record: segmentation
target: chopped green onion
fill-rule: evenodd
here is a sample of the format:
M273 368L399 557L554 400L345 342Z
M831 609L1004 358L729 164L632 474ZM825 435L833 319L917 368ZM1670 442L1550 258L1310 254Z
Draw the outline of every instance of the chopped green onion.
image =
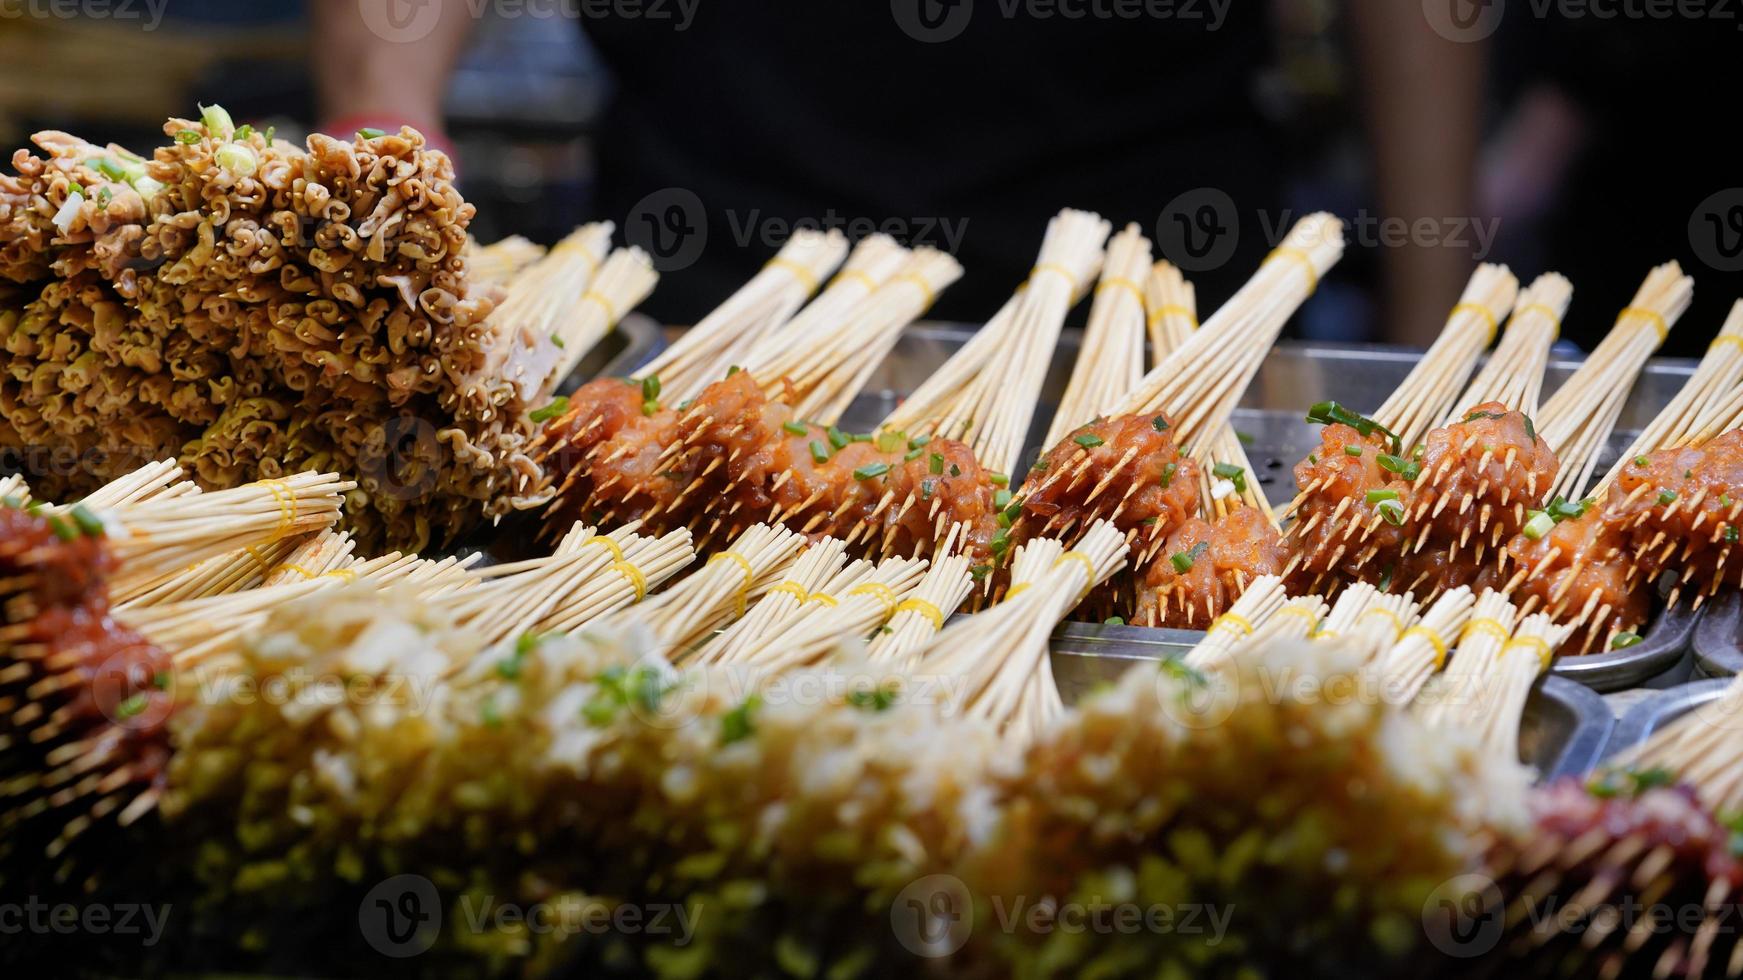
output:
M1170 558L1170 563L1177 573L1183 574L1191 569L1196 560L1205 554L1209 546L1208 542L1200 542L1187 551L1174 553Z
M1420 476L1421 468L1419 463L1400 456L1388 454L1379 454L1376 460L1382 468L1398 474L1408 482L1413 482Z
M529 414L530 420L536 423L542 423L567 413L569 406L569 399L565 396L559 396L543 407L535 410Z
M1571 503L1559 496L1552 500L1546 509L1547 513L1558 523L1564 520L1577 519L1583 516L1589 508L1589 501L1575 502Z
M1739 531L1736 525L1727 525L1723 532L1723 538L1726 542L1731 543L1737 542L1739 538Z
M905 454L903 458L905 462L913 461L919 458L925 451L921 446L910 450Z
M249 139L254 133L254 128L249 124L244 124L236 129L234 139L239 141Z
M1160 432L1167 431L1170 427L1168 422L1163 415L1157 415L1152 420L1152 426L1154 430Z
M1543 511L1532 511L1530 518L1523 527L1523 532L1526 537L1532 540L1539 540L1553 529L1556 523L1555 519L1548 513Z
M1105 440L1098 436L1089 433L1085 433L1075 437L1073 441L1078 445L1085 448L1093 448L1101 446L1105 444Z
M1009 541L1008 532L1002 529L993 536L989 543L989 549L995 557L1002 557L1009 547Z
M898 431L888 431L877 434L875 442L878 451L888 453L901 451L907 442L906 434Z
M951 477L960 477L962 472L960 468L957 464L951 464L949 472Z
M1635 457L1634 462L1637 467L1647 467L1650 462L1649 457L1643 455Z
M1230 481L1234 486L1237 492L1245 492L1247 488L1245 470L1241 467L1228 463L1215 463L1212 468L1213 475Z
M1395 452L1399 447L1399 436L1374 420L1350 411L1334 401L1324 401L1316 404L1310 408L1306 421L1319 424L1344 424L1357 430L1364 437L1378 431L1391 438Z
M1368 490L1365 495L1365 499L1368 504L1376 504L1382 501L1390 500L1395 501L1399 499L1399 494L1395 491L1387 489Z
M175 136L176 142L185 145L190 145L199 143L204 137L200 132L190 129L186 129L178 132Z
M1657 498L1658 505L1667 505L1676 500L1678 495L1674 490L1668 490L1661 491Z
M1252 434L1236 430L1235 434L1238 441L1244 445L1250 445L1256 440Z
M1393 526L1400 526L1404 521L1404 505L1398 499L1383 499L1376 504L1376 509L1383 519Z
M921 496L923 500L929 500L935 491L936 481L929 478L922 480L921 487Z
M149 704L148 696L143 693L136 693L117 704L117 713L122 720L134 717L145 711Z
M885 475L891 470L890 464L883 462L878 462L853 470L852 475L855 480L863 481Z
M1344 455L1352 457L1360 457L1363 451L1362 447L1357 445L1346 445L1343 448Z
M782 427L787 433L798 436L803 436L809 434L809 429L805 425L795 422L789 421L782 424Z
M993 499L994 506L1002 510L1010 504L1013 496L1012 492L1007 489L1002 489L995 492Z
M214 156L215 162L222 168L237 175L246 177L254 174L258 167L258 158L252 149L244 145L228 143L218 149Z
M92 537L102 537L105 532L105 525L82 504L78 504L71 507L69 513L77 527L85 534Z
M992 485L1000 487L1004 487L1008 486L1010 481L1008 475L1001 473L988 471L987 478Z
M724 746L733 744L749 737L755 733L754 715L761 705L761 698L755 694L750 694L740 705L722 715L720 744Z
M872 690L856 690L849 693L846 700L849 705L858 709L881 713L888 710L897 700L897 692L892 688L879 687Z
M1521 414L1527 440L1534 443L1537 437L1535 428L1532 419L1527 415Z
M825 463L831 458L831 454L829 450L822 441L816 440L812 440L809 444L809 449L812 457L815 462L820 464Z
M657 375L649 375L641 380L641 389L644 400L657 400L662 390L661 382Z
M830 426L827 431L827 435L830 443L835 449L839 450L845 448L852 440L836 426Z
M382 129L370 127L366 127L358 130L357 135L360 139L368 140L384 136L387 133Z
M567 343L565 339L559 334L551 334L549 338L554 345L560 349L566 349Z
M1617 634L1612 641L1611 648L1615 650L1625 649L1643 642L1643 638L1631 631L1625 631Z
M234 134L235 128L230 114L220 105L206 106L200 105L201 121L209 134L227 140Z
M47 520L48 525L58 539L62 541L70 541L80 536L77 526L64 520L61 516L49 516Z
M922 436L914 437L909 440L908 445L910 449L917 449L926 446L932 441L932 437L927 434Z
M1728 508L1732 506L1732 501L1728 494L1721 494L1718 499L1718 502L1721 507Z
M1122 626L1126 623L1123 618L1118 616L1112 616L1104 621L1104 625Z
M1162 489L1167 489L1170 487L1172 480L1178 471L1178 464L1171 462L1164 465L1160 477L1160 485Z
M945 459L941 454L935 453L931 453L929 459L929 472L934 475L938 475L943 473Z

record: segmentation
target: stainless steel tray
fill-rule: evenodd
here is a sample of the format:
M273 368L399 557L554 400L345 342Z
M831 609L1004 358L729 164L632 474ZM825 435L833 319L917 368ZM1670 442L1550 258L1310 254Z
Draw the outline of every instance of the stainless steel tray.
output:
M1723 678L1743 673L1743 597L1736 593L1728 593L1709 605L1693 637L1694 667L1697 674L1704 677Z
M1734 681L1726 678L1697 681L1658 692L1633 706L1618 723L1603 754L1606 759L1639 745L1670 723L1717 700Z
M1273 504L1282 505L1294 496L1292 466L1318 446L1320 427L1304 420L1311 404L1332 397L1364 413L1375 409L1405 379L1421 352L1397 347L1283 341L1275 346L1246 392L1233 420L1237 430L1250 437L1247 448L1258 481ZM1685 610L1663 610L1643 633L1643 642L1625 650L1562 659L1553 672L1604 693L1633 687L1683 668L1699 616ZM919 324L905 333L846 415L844 426L856 430L870 430L971 337L976 327L957 324ZM1650 361L1635 385L1600 461L1601 472L1682 387L1694 369L1695 361L1666 359ZM1045 382L1024 459L1025 466L1047 449L1040 443L1068 380L1081 338L1077 331L1063 334ZM1580 358L1553 357L1545 376L1545 399L1579 366ZM1140 636L1153 631L1130 627ZM1175 631L1191 638L1199 634Z
M1521 761L1533 767L1543 781L1586 774L1599 762L1611 737L1616 720L1600 696L1587 687L1559 676L1544 677L1527 703L1522 719L1520 737ZM1198 634L1190 631L1066 623L1052 638L1052 666L1062 698L1070 705L1101 685L1114 681L1134 665L1182 656L1198 641Z

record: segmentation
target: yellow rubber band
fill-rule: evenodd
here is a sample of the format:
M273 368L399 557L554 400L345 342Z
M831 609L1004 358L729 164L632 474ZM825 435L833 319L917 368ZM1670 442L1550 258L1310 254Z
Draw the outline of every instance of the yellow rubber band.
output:
M1086 574L1086 583L1084 587L1085 594L1095 586L1097 578L1097 570L1093 561L1086 555L1073 549L1061 554L1054 564L1054 568L1058 568L1068 561L1075 561L1082 566Z
M1253 634L1254 628L1252 624L1246 617L1231 611L1218 616L1211 624L1207 632L1213 632L1222 627L1227 626L1239 631L1244 636L1249 636Z
M723 560L732 561L738 564L743 574L743 581L736 594L736 603L737 615L742 616L746 610L748 592L753 583L755 576L753 567L749 561L737 552L731 550L727 550L716 554L710 558L707 564L711 566L717 562Z
M605 547L617 561L623 561L625 556L621 546L613 539L608 536L597 535L584 541L582 546L595 545Z
M1503 649L1503 653L1515 647L1524 647L1537 652L1542 670L1548 670L1552 663L1554 654L1553 649L1549 643L1541 637L1533 636L1514 636Z
M1561 320L1556 311L1544 304L1530 304L1515 311L1512 319L1516 320L1527 314L1535 312L1540 314L1549 319L1552 325L1552 340L1559 338L1559 334L1561 327Z
M320 576L297 564L288 562L280 565L279 567L290 571L302 576L304 580L314 580Z
M1648 320L1655 329L1661 344L1668 338L1669 325L1665 317L1654 310L1631 306L1624 309L1619 315L1617 321L1618 326L1631 315Z
M924 297L924 308L930 308L936 300L936 293L932 286L923 277L916 273L907 273L895 278L892 282L907 282L916 286L921 290Z
M1374 606L1363 612L1358 620L1377 614L1389 619L1394 627L1395 638L1401 638L1405 629L1403 622L1397 614L1390 609L1382 606Z
M1436 631L1431 628L1421 625L1416 625L1405 631L1399 642L1406 640L1413 636L1421 636L1427 640L1436 653L1434 668L1437 671L1443 668L1447 657L1448 645L1445 639Z
M849 598L860 595L869 595L879 600L884 606L883 618L887 620L893 616L898 602L897 593L887 585L880 583L873 582L863 584L850 590L847 594Z
M800 283L806 287L809 293L815 293L819 287L819 282L815 274L808 268L794 260L779 255L767 261L766 268L785 270L794 276Z
M358 576L354 570L348 569L338 569L327 573L322 577L332 577L340 579L347 582L355 582Z
M1265 265L1278 258L1288 259L1300 265L1308 277L1308 292L1310 296L1317 290L1318 280L1318 273L1309 254L1298 248L1285 246L1274 249L1265 260Z
M280 514L280 524L272 535L272 540L279 540L289 534L295 523L297 515L297 507L295 494L281 480L260 480L261 485L269 491L278 507Z
M609 324L616 324L619 320L619 314L614 304L608 299L595 290L589 290L581 296L581 302L592 301L601 307L607 315Z
M901 612L916 612L923 615L931 624L934 631L941 629L943 624L943 616L941 610L935 605L925 600L917 598L909 598L896 605L895 612L898 616Z
M1143 292L1137 284L1124 277L1112 276L1102 278L1096 290L1097 295L1111 288L1123 289L1130 292L1138 302L1141 308L1144 304Z
M1743 351L1743 336L1732 334L1722 334L1714 338L1709 347L1709 351L1728 345L1737 347Z
M816 602L831 608L835 608L839 606L839 600L827 593L821 592L813 592L808 597L805 603Z
M1505 644L1510 637L1510 632L1503 624L1496 620L1489 618L1477 618L1470 621L1461 633L1458 642L1462 646L1472 633L1486 633Z
M645 599L647 591L647 583L644 574L633 564L625 560L615 560L610 567L625 577L633 585L635 592L635 600L638 604Z
M1337 632L1332 630L1321 630L1309 633L1309 638L1314 640L1325 639L1334 639L1341 635Z
M1148 321L1152 326L1158 323L1167 316L1177 316L1187 319L1191 324L1193 330L1197 330L1200 325L1195 311L1188 307L1176 304L1167 304L1156 307L1149 315Z
M1077 284L1075 276L1065 267L1058 263L1041 263L1033 267L1029 277L1031 281L1041 272L1053 272L1064 278L1072 291L1076 292Z
M1032 583L1026 582L1013 585L1006 593L1005 600L1008 601L1014 598L1031 587Z
M242 549L253 561L257 570L263 575L270 574L271 566L260 552L254 546L246 546Z
M836 275L831 284L832 287L845 282L861 282L868 292L875 291L879 284L870 274L862 270L846 270Z
M769 590L770 594L783 593L791 595L801 605L807 601L809 594L801 583L791 580L787 580Z
M1488 329L1486 344L1493 342L1498 332L1498 323L1495 313L1485 305L1478 303L1464 302L1455 306L1450 314L1449 319L1456 317L1461 313L1473 313L1478 315L1486 322Z

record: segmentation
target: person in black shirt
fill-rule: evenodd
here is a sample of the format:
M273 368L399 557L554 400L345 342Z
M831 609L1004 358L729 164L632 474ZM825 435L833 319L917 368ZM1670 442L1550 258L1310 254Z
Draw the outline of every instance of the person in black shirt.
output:
M1272 244L1261 232L1283 215L1280 148L1256 103L1257 80L1273 59L1265 5L1224 0L792 0L662 5L579 2L584 28L617 78L616 94L598 132L600 214L677 267L647 309L673 322L691 322L750 276L795 222L888 227L906 242L946 247L962 260L967 275L943 296L936 316L982 321L1029 271L1047 219L1064 206L1095 209L1117 225L1137 220L1153 238L1164 209L1183 192L1212 187L1227 194L1243 217L1235 249L1218 267L1190 272L1207 312L1238 288ZM1364 68L1384 95L1372 101L1382 204L1392 214L1468 215L1476 139L1478 52L1432 35L1416 1L1358 0L1352 6ZM317 0L314 48L318 89L328 118L379 126L403 121L439 134L441 91L474 17L465 0ZM1398 338L1425 341L1439 328L1473 262L1447 249L1391 249L1391 286L1418 309L1398 308ZM703 224L707 231L700 254L674 247Z

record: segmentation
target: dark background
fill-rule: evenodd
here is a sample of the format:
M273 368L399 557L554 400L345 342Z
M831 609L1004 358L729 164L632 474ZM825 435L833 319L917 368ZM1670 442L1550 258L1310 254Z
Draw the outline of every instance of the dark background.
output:
M1468 219L1500 222L1490 254L1470 243L1463 260L1507 261L1524 282L1549 269L1569 275L1577 290L1565 336L1586 347L1604 331L1653 263L1675 258L1696 278L1696 304L1666 349L1698 353L1743 291L1743 191L1732 152L1729 69L1739 53L1739 13L1717 5L1701 16L1563 16L1538 0L1510 0L1498 31L1484 43L1483 142ZM1060 73L1112 72L1143 92L1131 107L1067 106L1079 146L1105 131L1110 150L1158 165L1093 175L1055 201L1008 187L957 192L951 182L890 188L881 198L836 199L829 172L757 184L755 171L713 197L730 200L736 219L817 215L819 200L844 217L950 220L972 214L960 252L968 272L934 312L945 319L984 320L1027 270L1049 213L1064 205L1100 209L1117 227L1135 220L1155 239L1171 202L1207 183L1228 191L1243 225L1239 250L1219 268L1192 273L1206 312L1238 285L1267 246L1255 225L1315 208L1379 219L1361 73L1344 4L1330 0L1236 1L1242 33L1207 45L1161 30L1147 46L1085 47ZM880 101L880 77L936 82L943 124L902 153L936 156L961 172L980 155L1050 162L1048 133L1019 145L981 134L976 125L1049 97L988 84L999 73L1000 32L1035 27L974 21L960 44L916 49L897 59L860 57L891 15L882 0L862 0L840 36L817 37L798 28L746 37L741 0L701 0L696 21L682 37L641 35L621 21L587 24L488 2L450 84L442 112L481 240L517 233L546 243L590 218L630 222L636 201L674 182L646 161L661 159L661 128L708 126L708 90L685 72L686 63L749 78L766 66L756 46L813 47L819 61L863 81L855 104L834 112L783 114L778 129L717 134L751 162L788 140L837 139L863 116L914 111L907 103ZM62 16L48 1L6 0L0 16L0 143L17 148L38 128L60 128L142 149L160 141L161 119L219 101L237 118L295 135L323 119L310 78L309 14L300 0L172 0L156 30L118 14L128 4L143 19L144 0L87 0L84 16ZM1359 240L1290 330L1344 341L1420 338L1391 320L1382 285L1385 267L1404 247ZM770 255L779 241L735 241L715 223L703 261L669 272L645 309L677 323L699 316ZM635 117L635 138L599 139L616 114ZM876 168L861 144L842 167ZM878 211L906 193L912 202L893 215ZM1215 122L1234 114L1244 123L1222 135ZM670 110L693 90L695 112ZM1445 310L1457 297L1421 297Z

